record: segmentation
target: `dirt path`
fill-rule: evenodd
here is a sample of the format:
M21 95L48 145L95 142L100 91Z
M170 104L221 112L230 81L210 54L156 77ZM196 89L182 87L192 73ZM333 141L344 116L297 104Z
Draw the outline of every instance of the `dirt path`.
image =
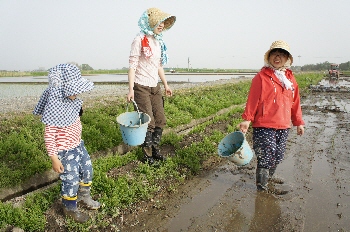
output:
M292 188L290 193L278 196L271 194L257 193L255 186L255 159L247 166L240 168L229 162L224 161L211 171L206 171L180 187L177 193L162 199L161 202L144 204L142 212L132 213L124 216L124 220L121 226L120 231L266 231L350 231L350 178L350 162L349 155L350 143L348 136L350 128L349 123L350 118L346 109L350 106L350 93L316 93L303 98L303 111L306 124L306 133L303 137L296 136L295 127L290 132L285 161L277 168L277 174L285 179ZM340 104L340 112L338 107L331 107Z

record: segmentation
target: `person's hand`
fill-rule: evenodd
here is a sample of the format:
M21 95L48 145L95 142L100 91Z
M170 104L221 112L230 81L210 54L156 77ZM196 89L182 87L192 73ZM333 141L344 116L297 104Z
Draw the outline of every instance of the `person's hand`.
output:
M127 101L130 102L132 98L133 100L134 98L134 91L132 90L133 91L129 91L129 93L127 95Z
M165 87L165 95L168 96L172 96L173 95L172 91L169 87Z
M297 127L297 135L301 135L300 136L304 134L304 126L302 125L298 126Z
M58 173L62 173L64 172L64 168L61 162L56 155L55 156L51 156L52 166L53 170Z
M246 133L249 127L250 123L250 121L244 121L237 125L237 129L238 127L242 133Z

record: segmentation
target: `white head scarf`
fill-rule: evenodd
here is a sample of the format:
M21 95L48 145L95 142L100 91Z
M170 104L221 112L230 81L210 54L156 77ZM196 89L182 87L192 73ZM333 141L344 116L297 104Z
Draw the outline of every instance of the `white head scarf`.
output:
M285 71L281 71L281 70L274 69L274 72L277 77L287 90L293 90L293 85L292 87L293 83L290 81L289 81L285 75Z

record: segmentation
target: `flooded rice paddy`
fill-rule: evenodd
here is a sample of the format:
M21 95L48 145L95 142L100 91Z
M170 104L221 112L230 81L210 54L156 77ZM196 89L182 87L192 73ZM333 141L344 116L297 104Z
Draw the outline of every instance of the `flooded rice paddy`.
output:
M222 80L232 79L233 78L248 77L252 78L256 73L229 73L209 74L211 73L206 74L200 73L196 74L188 73L184 73L180 74L176 73L167 73L166 76L168 82L179 82L177 83L186 82L190 83L197 82L202 82ZM127 74L102 74L100 75L90 75L83 77L95 83L122 83L128 82L128 78ZM36 77L31 76L27 77L0 77L0 83L47 83L48 81L46 76L42 76Z
M31 111L35 106L44 90L48 87L47 77L5 77L0 79L0 113L8 113L14 111ZM98 75L94 76L84 76L95 83L95 88L91 91L79 96L84 100L93 99L97 97L112 96L118 96L127 94L128 88L127 75ZM216 81L230 81L231 79L244 78L252 78L255 73L238 73L240 74L217 75L181 75L167 74L167 81L172 89L183 88L189 88L198 85L212 83Z

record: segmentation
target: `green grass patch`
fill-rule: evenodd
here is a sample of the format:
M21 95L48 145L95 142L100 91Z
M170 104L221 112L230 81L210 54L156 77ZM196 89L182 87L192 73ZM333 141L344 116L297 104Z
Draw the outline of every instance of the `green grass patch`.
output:
M61 186L57 185L39 193L29 194L26 199L22 206L15 207L10 203L4 203L0 202L0 230L4 228L8 225L15 226L21 228L26 231L44 231L46 220L44 213L52 204L56 200L59 198L60 187Z
M320 81L324 78L324 74L320 73L303 73L295 75L298 85L301 90L305 90L311 85L315 85L319 83L319 81Z

